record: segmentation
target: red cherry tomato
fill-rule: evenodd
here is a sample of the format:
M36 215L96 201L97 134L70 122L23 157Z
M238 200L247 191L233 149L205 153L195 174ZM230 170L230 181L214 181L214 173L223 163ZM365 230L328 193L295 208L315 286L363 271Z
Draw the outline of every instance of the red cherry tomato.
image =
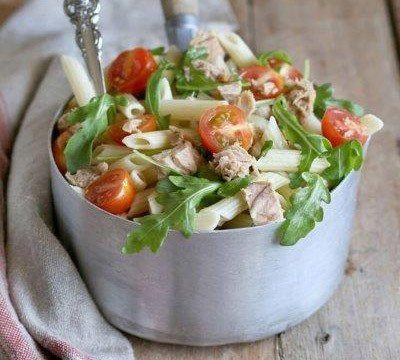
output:
M237 143L247 150L251 147L253 139L253 134L250 125L247 123L245 113L239 107L232 105L222 105L205 111L202 115L199 122L199 133L204 147L212 153L216 153L224 149L228 146Z
M122 128L125 118L124 120L118 121L108 127L107 132L108 138L121 145L124 145L122 141L123 138L129 135L129 133L125 132ZM149 132L157 130L157 124L155 116L151 114L145 114L138 117L142 120L142 122L138 129L142 132Z
M135 195L136 191L132 180L128 171L121 169L115 169L106 172L88 186L85 191L85 198L97 206L113 214L120 214L128 211Z
M67 170L66 161L64 153L64 150L68 142L68 141L72 135L72 133L67 130L58 135L58 136L54 141L52 146L53 156L57 166L59 168L60 172L64 174Z
M358 140L362 145L366 142L368 138L365 128L358 117L343 109L331 107L326 110L321 123L323 135L330 141L333 147L336 147L351 140Z
M284 81L282 77L274 70L267 66L256 65L252 65L242 69L241 77L252 82L251 89L254 95L257 100L275 98L281 94L284 88Z
M135 49L122 52L111 64L107 72L107 81L110 88L115 91L120 92L130 93L137 96L142 94L146 88L147 82L150 76L157 68L157 64L149 50L142 48L135 48Z

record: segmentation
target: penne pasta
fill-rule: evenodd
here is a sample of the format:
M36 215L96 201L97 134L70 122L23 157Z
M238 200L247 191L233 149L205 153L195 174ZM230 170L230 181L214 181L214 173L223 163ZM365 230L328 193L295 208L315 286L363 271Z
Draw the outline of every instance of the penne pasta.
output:
M160 102L160 113L162 116L171 115L171 120L178 121L198 121L200 117L204 111L215 107L221 105L225 105L229 104L225 101L213 100L196 100L176 99L171 100L164 100Z
M240 68L248 66L257 64L258 62L256 57L251 50L239 35L229 32L231 33L222 33L218 34L218 38L221 44L225 50L229 55L235 64Z
M236 217L229 221L223 224L222 228L225 229L231 229L244 228L253 226L253 221L249 213L244 212L236 216Z
M145 109L143 106L133 95L129 94L123 94L122 96L127 100L127 104L124 106L119 106L117 107L119 112L123 114L125 117L129 119L137 117L145 113Z
M311 112L311 114L305 119L301 122L301 124L306 131L317 134L322 134L321 123L321 121L315 116L313 112Z
M275 190L280 188L290 183L290 182L289 178L280 174L273 172L262 172L251 181L253 182L266 182L270 183L272 188Z
M131 171L130 175L136 190L139 191L144 190L147 186L147 184L144 177L142 173L143 172L138 169L135 169Z
M109 144L104 144L96 147L93 152L93 161L92 159L93 164L97 164L103 162L111 163L120 159L132 153L132 151L124 146Z
M158 214L162 212L163 210L163 206L159 204L156 200L157 192L154 191L153 193L149 195L148 200L149 206L149 210L150 214Z
M171 134L171 130L161 130L157 131L140 133L135 133L130 135L126 137L122 140L125 145L130 148L140 150L149 150L164 149L170 147Z
M87 104L96 94L92 83L90 80L86 71L79 61L72 57L65 55L61 55L61 63L65 74L70 85L72 91L74 95L79 106L83 106Z
M258 169L262 171L276 171L297 172L301 157L301 153L300 150L286 150L270 149L266 155L257 160L257 165ZM315 173L320 173L324 170L330 165L328 161L324 158L316 158L313 162L309 171Z
M160 100L172 100L173 98L172 91L168 79L164 77L160 81L159 88Z
M362 116L360 120L363 125L365 126L367 134L370 136L382 129L383 125L383 121L374 115L370 114L365 114L367 115Z

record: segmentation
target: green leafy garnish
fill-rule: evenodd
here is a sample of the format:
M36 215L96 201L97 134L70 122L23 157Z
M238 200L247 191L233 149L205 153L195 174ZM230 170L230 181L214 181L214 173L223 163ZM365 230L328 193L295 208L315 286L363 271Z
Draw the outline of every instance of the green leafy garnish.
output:
M158 203L163 206L163 212L159 214L151 214L138 219L139 224L133 231L129 233L125 245L121 251L125 254L131 254L136 253L147 247L153 252L157 252L162 245L170 228L181 231L185 237L189 237L194 231L196 208L204 197L213 193L220 187L220 183L185 175L186 176L169 176L167 181L171 183L167 186L165 181L156 188L159 194L156 199Z
M315 158L322 156L331 149L331 145L327 139L320 135L306 132L297 119L295 115L288 110L286 101L281 95L275 102L272 108L272 112L287 140L293 144L298 144L301 148L301 159L298 168L298 173L291 175L291 187L295 188L301 185L302 179L301 174L309 170Z
M333 97L334 89L330 83L325 83L320 86L316 86L316 98L314 104L314 112L317 117L321 119L326 111L327 107L332 106L338 107L347 110L353 114L357 116L362 116L364 112L361 106L351 101L342 99L336 99Z
M173 67L170 63L166 62L162 62L159 66L157 70L150 76L146 89L145 103L148 110L151 113L156 117L158 128L163 130L168 129L169 125L169 116L162 116L159 111L160 103L160 82L163 77L164 71Z
M164 55L165 53L165 47L161 46L162 47L157 47L150 50L151 54L157 56Z
M327 155L327 159L330 164L330 166L321 173L321 176L327 180L332 187L336 186L353 170L359 170L363 162L363 149L361 144L356 140L352 140L338 147L332 149Z
M262 65L264 66L268 64L268 60L273 59L275 59L291 65L293 61L292 60L290 56L285 51L281 50L275 50L271 51L265 52L258 56L258 62Z
M280 244L288 246L293 245L299 240L307 235L315 226L316 222L319 222L323 220L323 215L322 202L330 203L330 193L321 176L309 173L303 173L301 178L306 182L306 186L296 190L290 199L292 206L285 213L285 220L279 230L280 238Z
M214 80L206 76L203 71L196 69L193 65L193 61L206 59L208 55L207 48L203 47L190 47L185 54L182 63L182 67L177 70L175 75L176 77L176 89L181 93L204 91L204 92L216 89L220 84ZM184 73L186 68L186 74Z
M211 181L221 181L221 178L210 166L203 164L199 167L197 174L196 172L196 176L200 178L204 178ZM202 155L205 159L207 157L202 154Z
M81 128L70 138L64 151L68 172L75 173L78 169L91 164L93 143L96 138L105 131L108 125L113 122L117 105L126 105L126 99L120 96L114 97L105 93L103 96L93 98L87 105L78 108L70 113L67 120L72 124L81 123Z
M261 149L260 156L261 157L265 156L272 147L273 146L273 142L272 140L269 140L265 141Z
M219 189L218 190L217 194L223 197L230 197L234 195L242 189L246 187L250 184L250 176L247 176L243 177L237 177L230 181L223 183Z

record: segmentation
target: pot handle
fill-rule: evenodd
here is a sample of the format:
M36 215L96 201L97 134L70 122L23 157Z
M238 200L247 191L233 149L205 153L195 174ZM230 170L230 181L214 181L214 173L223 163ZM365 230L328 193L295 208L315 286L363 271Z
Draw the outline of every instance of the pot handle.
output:
M190 40L194 37L198 30L198 0L161 0L161 2L165 18L165 26L169 43L171 45L175 45L183 51L187 49Z

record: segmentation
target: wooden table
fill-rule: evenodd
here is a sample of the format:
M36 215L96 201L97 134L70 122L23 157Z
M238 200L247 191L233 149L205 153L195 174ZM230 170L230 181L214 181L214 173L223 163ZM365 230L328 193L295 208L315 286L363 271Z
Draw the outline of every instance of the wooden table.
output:
M275 359L280 360L331 359L339 360L400 359L400 240L399 233L400 211L400 102L398 60L400 44L399 40L400 0L231 0L238 18L243 36L256 51L279 48L286 49L295 56L299 68L307 57L311 59L311 77L324 82L334 82L337 96L351 99L365 105L368 111L378 115L385 121L385 128L372 142L364 169L359 198L359 205L348 266L342 286L324 308L305 322L275 337L254 343L205 348L184 347L158 344L133 338L137 360L147 359L158 360L204 360L209 359L240 360ZM0 22L23 0L0 0Z

